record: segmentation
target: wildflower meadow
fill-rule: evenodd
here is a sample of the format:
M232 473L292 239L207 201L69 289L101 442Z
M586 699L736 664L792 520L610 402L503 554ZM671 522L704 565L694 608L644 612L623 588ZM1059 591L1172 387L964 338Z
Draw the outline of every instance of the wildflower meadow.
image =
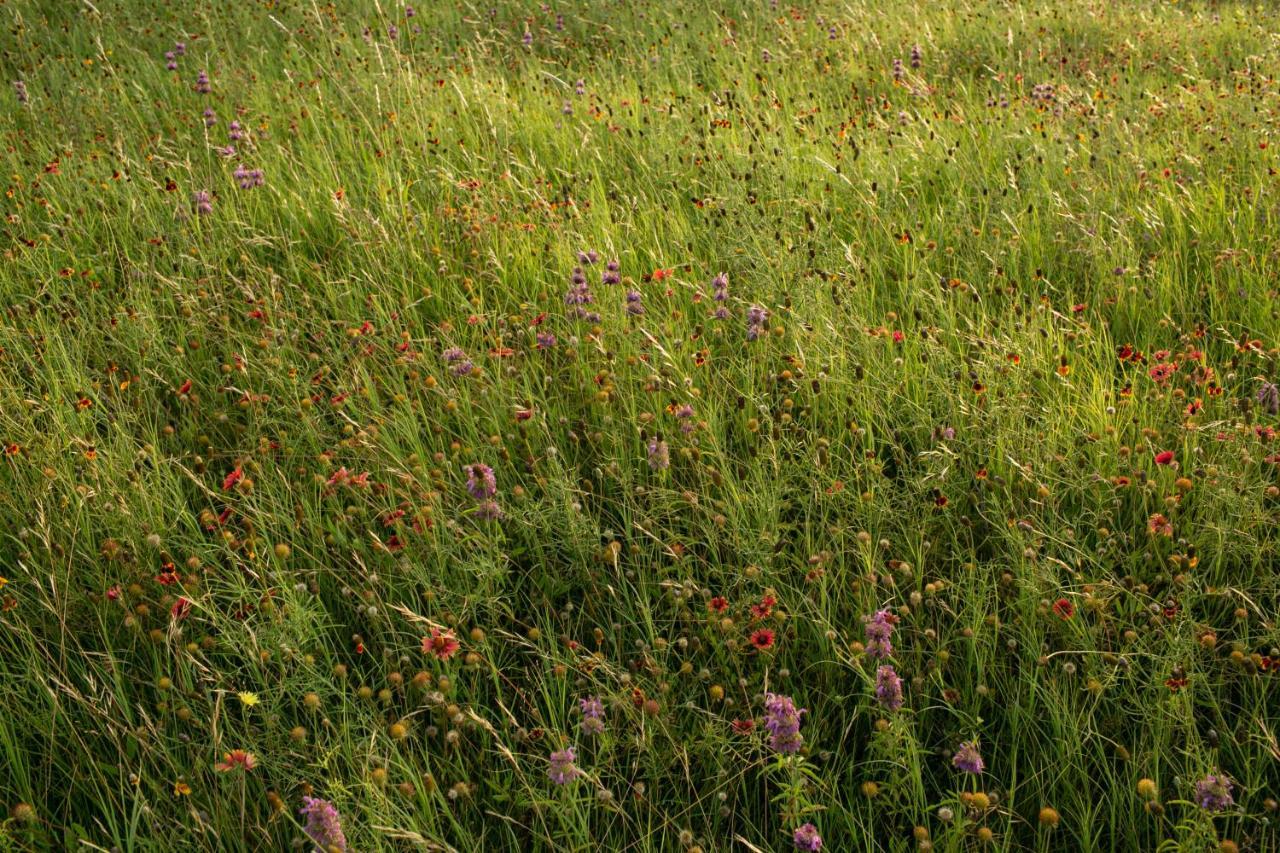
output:
M0 850L118 851L1280 851L1280 21L1272 4L1199 0L194 0L0 0L0 209Z

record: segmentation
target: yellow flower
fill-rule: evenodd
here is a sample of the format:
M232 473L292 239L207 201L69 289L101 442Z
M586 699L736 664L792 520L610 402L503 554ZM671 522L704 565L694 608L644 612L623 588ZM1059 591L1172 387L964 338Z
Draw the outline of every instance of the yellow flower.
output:
M188 784L182 781L178 781L174 783L173 790L175 796L190 796L192 789Z
M241 692L237 694L244 706L249 707L256 706L259 702L259 698L257 694L252 692Z

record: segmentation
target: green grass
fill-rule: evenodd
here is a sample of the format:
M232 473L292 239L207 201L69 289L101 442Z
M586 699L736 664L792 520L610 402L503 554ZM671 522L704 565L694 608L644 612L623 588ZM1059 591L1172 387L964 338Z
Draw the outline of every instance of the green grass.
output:
M43 3L0 2L4 211L0 284L0 799L5 849L264 850L307 844L298 810L309 793L338 807L351 850L790 850L796 827L812 821L831 850L1276 850L1280 772L1280 443L1267 392L1280 378L1279 42L1270 7L1240 3L799 0L436 4L347 3ZM775 755L762 728L770 691L803 707L801 753ZM599 320L575 318L564 300L580 250L600 254L585 270ZM890 661L866 654L863 618L885 607L897 618ZM502 519L480 518L465 467L493 466ZM1212 772L1232 779L1234 805L1217 813L1197 806L1194 783ZM873 691L880 664L902 675L904 707L886 710ZM952 767L956 747L976 738L986 766L979 776ZM574 748L579 778L554 785L548 756ZM434 628L462 644L447 661L422 651ZM604 733L584 731L579 699L604 703ZM257 757L252 770L215 768L235 749ZM262 170L263 186L240 189L236 169ZM599 283L606 260L618 259L621 285ZM670 467L649 464L652 442L666 442ZM474 365L465 376L443 354L455 347Z

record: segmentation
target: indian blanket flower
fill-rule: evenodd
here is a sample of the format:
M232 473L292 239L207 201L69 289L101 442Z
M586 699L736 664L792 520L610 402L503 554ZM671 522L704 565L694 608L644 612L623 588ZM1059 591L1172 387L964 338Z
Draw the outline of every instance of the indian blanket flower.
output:
M220 772L232 772L236 770L251 771L257 766L257 760L255 755L242 749L236 749L224 754L224 760L216 764L214 768Z
M961 744L953 756L952 765L963 772L977 775L982 773L984 768L984 762L978 750L976 741L969 741Z
M323 799L304 796L302 800L303 806L298 812L305 818L304 831L319 851L339 851L343 853L347 850L347 842L342 828L339 814L333 803Z
M549 759L550 765L548 769L548 776L556 785L565 785L582 775L582 771L574 765L576 758L573 748L569 747L559 751L552 752Z
M1204 810L1214 812L1224 811L1234 805L1234 800L1232 795L1233 783L1224 775L1209 774L1195 783L1195 796L1197 804Z
M468 478L466 486L468 493L477 501L483 501L493 498L497 492L496 478L492 468L482 463L476 463L466 467Z
M799 732L801 715L805 713L805 709L797 709L791 697L770 693L766 697L766 717L764 725L770 734L769 741L770 748L779 753L786 754L793 754L799 751L803 743L803 737Z
M880 659L889 658L892 654L891 634L897 618L886 609L882 609L871 615L863 617L866 640L865 653L871 657Z
M876 698L885 709L892 712L899 710L903 705L902 681L892 665L883 665L877 669L875 686L874 690Z
M793 836L793 844L796 849L808 853L815 853L823 848L823 840L819 834L817 828L811 823L805 823L795 829Z
M599 698L594 696L580 699L579 704L583 719L580 727L584 733L590 735L595 735L603 733L605 729L604 720L604 706Z
M424 637L422 641L422 651L426 654L430 654L442 661L448 660L459 650L460 645L451 631L441 631L433 626L429 637Z

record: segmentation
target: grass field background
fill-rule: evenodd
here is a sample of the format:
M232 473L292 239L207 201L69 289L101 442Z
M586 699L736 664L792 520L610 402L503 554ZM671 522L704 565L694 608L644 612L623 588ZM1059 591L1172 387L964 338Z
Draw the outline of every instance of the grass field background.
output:
M6 2L0 3L3 262L0 266L0 800L6 849L693 850L1276 850L1280 842L1280 526L1280 288L1280 31L1270 5L1220 2L512 2Z

